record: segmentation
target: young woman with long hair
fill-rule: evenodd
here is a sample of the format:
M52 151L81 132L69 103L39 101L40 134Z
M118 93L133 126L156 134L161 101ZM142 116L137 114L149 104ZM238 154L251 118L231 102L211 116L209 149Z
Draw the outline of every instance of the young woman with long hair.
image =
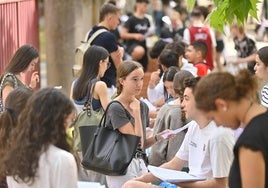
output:
M0 95L2 98L3 105L5 102L5 100L8 95L11 91L15 89L15 82L17 82L17 86L20 87L24 87L33 89L36 88L38 82L40 82L38 72L34 70L36 65L39 61L39 53L37 49L33 46L29 44L25 44L19 48L18 49L14 54L11 59L4 71L0 79L0 83L1 82L5 74L10 73L14 75L16 80L13 79L12 76L7 76L7 78L4 82L3 84L2 91L0 91ZM26 78L28 74L31 74L31 78L30 83L27 83Z
M7 176L8 187L17 188L25 187L34 188L60 187L71 188L77 187L77 165L74 156L69 152L72 152L71 146L68 144L66 130L71 123L74 117L74 107L70 99L59 90L52 88L45 88L33 94L29 99L24 109L19 116L18 124L12 135L10 148L0 160L0 175Z
M122 63L119 67L117 71L117 95L114 100L118 101L120 103L112 103L107 110L106 125L118 130L123 134L130 134L135 135L141 137L141 140L136 151L135 155L127 169L126 175L118 176L106 176L107 184L109 188L116 188L121 187L128 180L139 176L147 172L146 163L146 158L145 149L153 145L158 141L163 140L163 137L160 135L164 132L159 133L152 137L146 138L146 128L149 124L148 108L147 105L136 98L140 93L142 89L143 85L144 72L141 64L135 61L127 60Z
M267 187L268 183L268 159L267 155L268 147L268 138L267 136L268 128L267 124L268 118L267 108L259 104L256 100L256 94L258 87L256 79L248 70L242 70L235 76L226 72L219 72L211 73L200 80L196 87L195 94L197 108L205 112L219 125L235 129L241 126L244 129L242 133L239 137L234 147L234 160L229 175L229 188L237 188L241 187L245 188L254 187L254 188Z

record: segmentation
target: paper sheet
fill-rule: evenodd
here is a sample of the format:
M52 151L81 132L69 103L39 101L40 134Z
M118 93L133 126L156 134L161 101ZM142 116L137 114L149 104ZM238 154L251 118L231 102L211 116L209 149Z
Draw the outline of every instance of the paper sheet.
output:
M179 133L186 129L190 126L189 123L188 124L182 127L172 131L162 134L161 136L165 139L170 135L174 135Z
M151 173L155 176L162 180L163 181L167 181L173 183L180 182L184 182L197 181L206 180L203 178L199 178L182 171L179 171L167 169L159 167L154 167L156 166L149 165L148 168Z
M101 185L100 183L94 182L90 182L78 181L77 186L77 188L90 188L88 187L93 188L105 188L105 185Z

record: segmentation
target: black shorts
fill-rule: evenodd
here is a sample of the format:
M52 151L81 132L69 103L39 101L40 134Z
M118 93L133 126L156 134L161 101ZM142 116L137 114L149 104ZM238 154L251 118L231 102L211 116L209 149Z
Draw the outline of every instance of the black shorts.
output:
M223 40L216 40L216 52L223 52L224 47L224 43Z

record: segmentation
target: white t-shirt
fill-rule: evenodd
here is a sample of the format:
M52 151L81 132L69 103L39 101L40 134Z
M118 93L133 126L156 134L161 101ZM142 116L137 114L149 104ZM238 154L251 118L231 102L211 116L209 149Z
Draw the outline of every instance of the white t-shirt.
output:
M198 125L195 121L192 121L185 136L185 138L179 150L175 156L183 160L188 161L189 169L189 173L195 176L208 179L215 178L228 177L229 171L233 158L233 154L234 138L233 133L230 129L221 127L217 127L213 121L209 123L206 127L200 129Z
M39 161L39 165L37 173L37 177L32 185L28 185L24 183L17 183L11 176L7 177L8 187L13 188L77 188L77 167L76 162L72 154L53 145L50 145L47 151L41 154Z
M152 89L148 87L147 89L147 93L148 99L151 103L153 103L160 99L162 97L164 97L164 84L163 79L164 73L163 73L158 84ZM193 74L193 76L197 77L197 68L193 66L193 64L188 63L188 61L186 59L182 58L182 62L183 64L181 68L181 70L185 70L188 71Z
M159 83L152 89L148 87L147 89L147 93L148 99L151 103L157 102L156 101L162 97L164 97L164 90L163 75L165 74L163 74L160 79Z

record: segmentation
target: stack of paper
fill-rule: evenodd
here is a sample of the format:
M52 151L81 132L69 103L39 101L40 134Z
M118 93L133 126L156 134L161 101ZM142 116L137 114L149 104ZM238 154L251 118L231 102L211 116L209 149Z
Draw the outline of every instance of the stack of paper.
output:
M180 182L184 182L197 181L206 180L203 178L199 178L182 171L179 171L167 169L159 167L157 167L149 165L148 168L151 173L155 176L163 181L167 181L173 183Z

